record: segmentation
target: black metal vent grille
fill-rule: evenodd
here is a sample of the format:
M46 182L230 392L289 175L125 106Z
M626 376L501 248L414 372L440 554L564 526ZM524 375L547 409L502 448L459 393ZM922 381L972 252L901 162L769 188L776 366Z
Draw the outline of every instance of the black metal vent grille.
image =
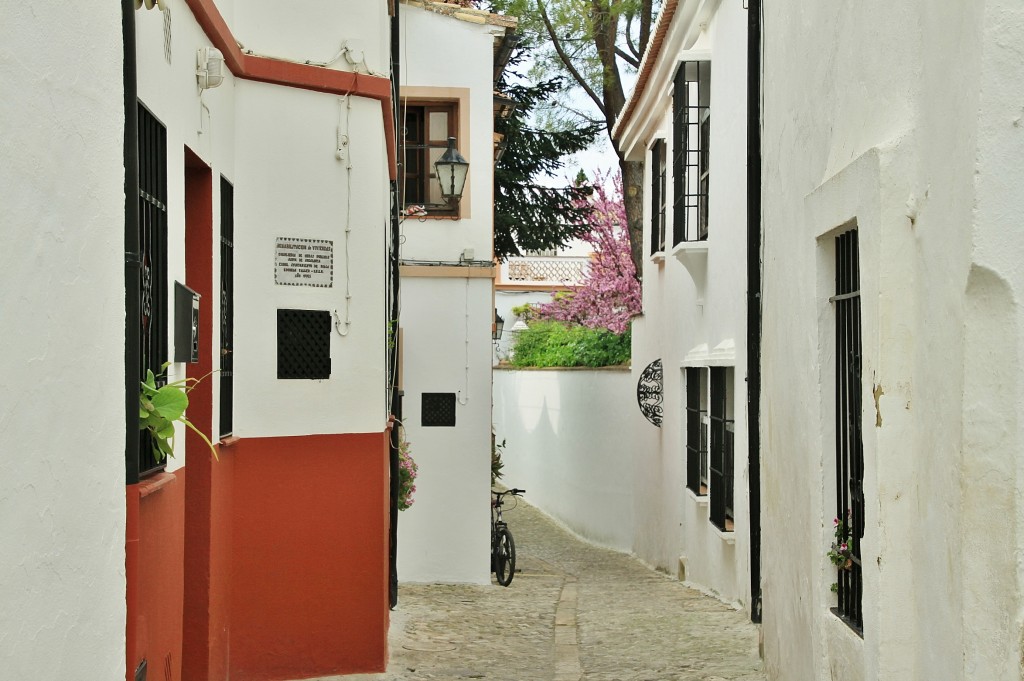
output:
M452 393L422 393L421 417L423 426L452 427L456 426L456 395Z
M330 341L331 322L329 311L279 309L277 313L278 345L278 379L329 379L331 374Z

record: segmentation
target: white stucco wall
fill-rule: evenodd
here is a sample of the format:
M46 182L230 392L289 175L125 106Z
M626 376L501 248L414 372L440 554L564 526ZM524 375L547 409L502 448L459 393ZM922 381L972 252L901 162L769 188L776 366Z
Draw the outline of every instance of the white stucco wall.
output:
M498 442L505 441L502 485L526 489L529 502L590 541L624 551L634 549L634 502L633 481L639 450L647 443L634 437L633 430L646 424L636 405L635 385L628 369L530 370L499 369L494 372L494 422ZM515 533L514 512L505 517Z
M794 22L795 3L765 6L764 214L765 252L763 441L765 645L768 676L780 679L1019 678L1021 638L1021 463L1019 459L1020 355L1021 222L1024 206L1014 188L1022 181L1020 105L1010 93L1020 89L1019 50L1024 19L1016 2L979 4L917 2L843 7L801 4ZM866 530L863 542L865 632L859 638L830 613L832 571L825 558L835 509L834 396L831 238L853 218L860 234Z
M490 349L491 279L482 278L402 278L403 387L404 391L403 421L418 471L414 506L399 515L398 573L400 581L489 583L489 515L491 392ZM422 393L456 393L456 426L423 426Z
M642 420L636 433L650 440L652 448L636 450L635 552L642 558L729 602L751 609L749 495L747 455L746 329L746 12L739 3L680 2L631 119L618 131L620 143L630 160L645 160L643 315L633 323L633 386L649 363L660 358L663 368L663 423L660 430ZM651 257L650 149L655 139L663 139L672 159L672 82L680 61L710 60L710 172L707 240L673 247L673 170L671 160L667 165L666 253ZM722 533L710 521L709 496L699 497L686 489L685 367L730 367L732 380L726 389L734 421L734 530Z
M0 367L0 581L4 601L0 613L0 675L10 679L65 678L102 681L125 678L124 181L123 152L122 42L119 3L101 5L82 4L12 5L5 8L0 33L0 127L4 132L4 149L0 172L0 291L4 291L0 312L6 334Z
M402 379L406 433L419 468L415 506L399 515L398 572L400 581L489 583L489 498L493 278L486 276L492 255L493 213L493 92L492 73L494 33L505 29L469 22L401 4L400 84L403 96L459 101L459 150L471 165L462 204L461 220L406 218L402 224L402 262L424 265L417 273L403 272L401 283ZM456 393L456 427L422 426L422 393ZM466 248L474 251L471 257L463 258Z
M235 205L236 283L235 365L237 429L241 436L295 435L313 433L374 432L384 428L386 407L385 350L385 241L388 231L388 198L381 110L378 102L353 96L350 110L344 99L324 94L245 81L237 84ZM277 380L276 309L328 310L342 322L331 334L331 378L323 381ZM274 251L277 237L333 240L334 280L330 288L278 285L274 279ZM350 130L351 169L335 157L335 135L339 125ZM350 291L348 335L342 336L346 314L346 280Z
M296 61L324 64L339 56L338 61L328 64L331 68L369 72L388 77L390 56L390 28L387 3L369 2L362 0L305 0L297 5L266 0L242 2L235 0L220 9L227 19L237 40L251 53ZM362 51L366 65L353 65L338 52L346 45L356 51Z

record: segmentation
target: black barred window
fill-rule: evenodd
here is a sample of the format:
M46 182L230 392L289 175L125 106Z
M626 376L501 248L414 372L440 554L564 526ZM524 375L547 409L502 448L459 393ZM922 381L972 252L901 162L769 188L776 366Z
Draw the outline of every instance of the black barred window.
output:
M837 499L836 517L845 527L851 556L850 565L838 568L837 582L838 607L833 611L858 632L863 631L861 544L865 529L864 462L861 405L862 381L861 314L860 304L858 231L854 228L836 237L836 295L830 299L834 305L836 321L836 486Z
M140 380L145 378L149 369L159 376L164 372L163 365L168 359L168 314L169 301L167 247L167 151L166 128L140 103L138 107L139 217L139 234L141 265L140 287L141 317L141 353ZM137 474L140 479L165 469L165 459L158 461L154 451L154 444L149 431L140 431Z
M692 61L680 63L675 76L673 90L673 243L706 240L708 235L708 215L710 140L710 82L711 66L709 61Z

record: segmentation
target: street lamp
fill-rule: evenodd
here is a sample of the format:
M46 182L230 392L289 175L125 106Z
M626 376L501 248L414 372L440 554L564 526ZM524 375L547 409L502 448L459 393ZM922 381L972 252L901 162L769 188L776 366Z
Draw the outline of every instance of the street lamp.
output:
M494 329L492 335L492 339L496 341L501 339L503 331L504 320L495 310L495 314Z
M455 137L449 137L447 149L434 165L436 174L440 184L442 198L447 201L457 202L461 199L467 177L469 164L455 147Z

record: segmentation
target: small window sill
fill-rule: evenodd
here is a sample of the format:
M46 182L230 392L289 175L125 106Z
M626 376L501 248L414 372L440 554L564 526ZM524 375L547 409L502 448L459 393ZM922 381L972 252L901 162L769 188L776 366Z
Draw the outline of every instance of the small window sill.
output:
M222 447L228 448L233 446L239 442L241 438L237 436L233 435L229 435L221 438L216 444L217 446Z
M177 477L170 473L162 472L142 480L135 485L138 492L139 498L144 498L153 494L159 491L165 487L176 482Z
M710 523L714 531L726 544L733 545L735 544L734 522L730 519L726 519L726 528L724 531L713 523Z
M427 214L425 215L409 215L403 216L403 220L434 221L458 221L462 219L462 216L457 214Z
M697 494L691 488L686 488L687 493L690 498L698 504L702 506L707 506L709 502L709 497L705 491L701 494Z
M660 265L664 264L665 259L665 255L664 251L660 251L653 253L650 257L651 262Z
M706 277L708 254L708 240L700 241L684 241L673 247L671 253L687 270L695 282L699 284L703 282Z
M831 607L830 611L839 621L846 625L850 631L863 640L863 630L859 628L836 607Z

